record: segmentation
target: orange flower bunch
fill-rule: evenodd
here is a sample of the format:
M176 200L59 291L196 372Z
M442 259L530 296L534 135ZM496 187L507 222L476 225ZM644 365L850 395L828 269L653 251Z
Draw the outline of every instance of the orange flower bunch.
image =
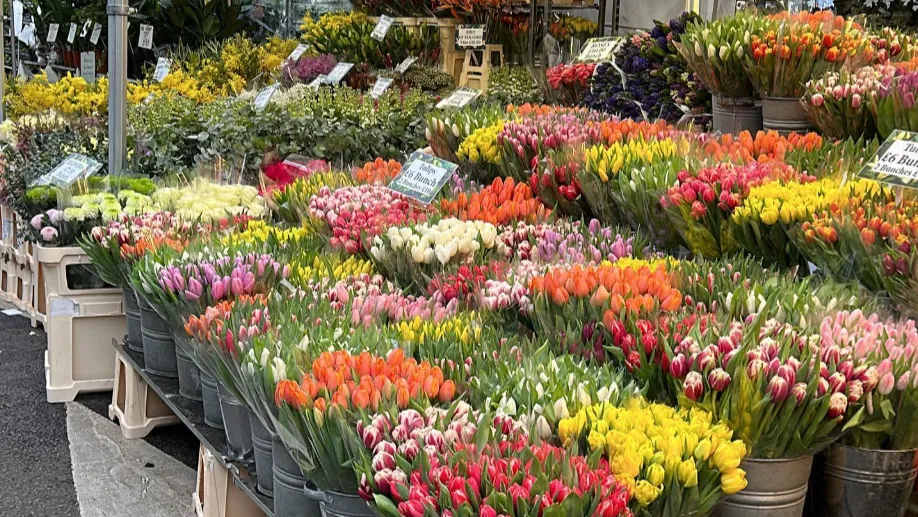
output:
M490 185L468 196L464 193L460 193L455 199L445 199L441 201L441 210L443 214L456 217L464 221L479 220L497 225L501 225L513 222L523 222L534 224L547 220L551 214L551 209L546 207L539 198L533 196L532 190L527 183L515 183L512 178L502 179L497 177Z
M314 360L311 371L305 372L300 383L287 380L278 383L275 393L275 402L279 407L283 401L295 409L314 407L323 413L329 404L345 409L362 409L369 408L376 411L381 403L394 401L399 409L406 409L411 401L425 398L443 403L450 402L456 396L457 388L452 380L445 379L442 370L426 361L419 363L413 358L406 358L402 349L395 349L384 358L372 355L365 351L357 355L341 350L323 353Z
M515 115L524 118L555 113L563 113L586 114L590 111L584 108L568 107L540 104L525 103L525 104L517 106L511 104L506 107L506 113L510 115Z
M645 140L662 138L671 135L678 130L664 120L657 120L653 122L641 121L636 121L632 119L626 119L624 120L604 120L595 125L599 129L598 143L604 143L608 146L624 140L628 140L638 138Z
M356 167L353 172L357 182L363 184L376 184L387 185L401 170L402 164L393 159L387 161L379 157L372 161L368 162L361 167Z
M158 249L164 246L170 247L176 251L182 251L188 243L187 238L183 239L178 239L160 235L156 236L148 235L137 240L132 244L126 242L121 245L121 255L122 259L132 261L144 256L147 252Z
M758 131L754 138L748 131L744 131L735 136L729 133L721 135L719 139L711 139L704 143L701 150L704 157L711 157L718 162L729 161L739 164L746 164L754 162L766 163L774 161L782 162L787 152L797 149L812 151L823 145L823 137L817 133L812 132L803 134L793 133L786 137L780 135L775 131Z
M596 266L584 267L578 264L570 268L557 268L531 280L530 289L534 296L545 296L556 306L567 305L572 299L588 301L592 307L605 311L602 318L615 317L625 311L632 314L657 309L668 312L676 311L681 305L683 295L674 285L675 279L664 264L652 268L652 264L636 261L632 264L624 266L606 262Z

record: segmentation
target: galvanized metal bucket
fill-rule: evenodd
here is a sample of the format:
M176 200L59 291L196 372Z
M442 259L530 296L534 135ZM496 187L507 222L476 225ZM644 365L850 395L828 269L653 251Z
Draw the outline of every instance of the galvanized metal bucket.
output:
M221 382L218 386L218 393L220 405L227 442L227 456L237 461L245 461L251 457L253 453L252 437L248 410Z
M188 354L187 350L191 346L188 342L189 337L185 333L184 329L176 329L173 334L175 346L180 395L191 400L202 401L201 371Z
M272 438L274 490L274 517L314 517L320 514L319 503L307 497L304 491L308 481L280 438L276 436Z
M747 487L739 493L729 496L714 509L712 517L802 517L808 482L813 462L813 455L789 459L744 459L739 467L746 471Z
M811 486L812 506L816 515L823 517L857 517L866 516L901 517L905 515L918 472L918 450L907 450L891 451L863 449L841 445L833 445L816 458Z
M138 299L140 312L144 359L144 369L153 374L164 377L177 378L178 374L174 340L172 329L169 325L140 295Z
M713 99L713 131L726 134L737 134L743 131L748 131L753 135L763 128L763 119L761 103L757 103L753 97L723 97L715 95Z
M143 342L142 338L140 308L137 297L133 289L127 288L123 288L124 304L124 309L126 317L127 329L127 345L130 350L141 353L143 352Z
M254 412L250 412L249 419L252 435L252 440L254 448L254 458L256 471L257 489L266 496L273 497L273 465L272 436L270 431L264 426L259 418Z
M371 517L375 515L370 506L362 499L356 495L346 494L330 491L321 491L305 487L304 491L307 497L313 500L318 501L322 517Z
M785 136L792 132L804 133L813 130L814 126L811 122L800 99L792 97L762 97L763 129L768 130L775 130Z
M207 372L202 370L201 373L202 397L202 401L204 413L204 423L212 428L223 429L223 419L219 401L216 379Z

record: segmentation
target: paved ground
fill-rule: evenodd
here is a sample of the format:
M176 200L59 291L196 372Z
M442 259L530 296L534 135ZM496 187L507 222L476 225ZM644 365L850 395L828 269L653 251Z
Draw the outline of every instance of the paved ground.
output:
M145 440L124 440L118 426L107 418L107 407L111 400L111 393L83 395L71 404L50 404L45 401L44 366L45 334L39 329L34 331L25 317L0 315L0 473L0 515L20 517L183 517L192 515L191 496L194 489L198 444L193 435L181 425L157 429Z

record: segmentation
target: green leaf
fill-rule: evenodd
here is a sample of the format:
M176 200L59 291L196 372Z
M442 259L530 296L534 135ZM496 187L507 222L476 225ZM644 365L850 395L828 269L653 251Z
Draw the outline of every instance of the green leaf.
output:
M881 432L884 433L888 432L892 430L893 426L892 422L888 420L876 420L863 425L860 428L860 430L870 433L877 433Z

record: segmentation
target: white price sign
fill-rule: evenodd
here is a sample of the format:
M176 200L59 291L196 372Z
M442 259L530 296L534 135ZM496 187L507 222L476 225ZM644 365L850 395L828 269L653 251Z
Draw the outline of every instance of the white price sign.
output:
M388 186L388 188L426 204L430 204L454 172L458 169L458 165L420 152L414 152L406 162L399 173Z
M918 133L894 130L861 170L857 176L899 187L918 188Z
M417 57L408 57L398 65L395 69L396 73L403 74L417 61Z
M391 17L383 15L380 18L371 34L371 37L376 40L382 42L385 37L388 31L392 25L394 20Z
M95 160L80 154L71 154L57 166L49 172L39 178L35 185L52 185L63 188L69 187L78 180L87 178L97 173L101 169L102 164Z
M92 32L90 38L90 42L94 45L98 43L101 33L102 29L102 25L98 23L94 23Z
M24 7L23 3L18 0L13 1L13 11L14 33L15 36L19 36L21 34L23 27L23 13Z
M75 40L77 27L78 27L76 23L70 23L69 31L68 34L67 38L67 42L72 44Z
M262 111L266 107L274 93L279 89L280 85L278 82L261 90L256 97L254 101L254 107L256 111Z
M574 62L585 63L597 63L611 61L615 53L624 40L620 37L598 37L587 40Z
M59 23L50 23L49 26L46 42L50 43L54 43L56 41L59 29Z
M153 26L145 24L141 24L140 29L138 45L141 48L148 49L152 49L153 45Z
M345 76L354 65L350 63L341 62L336 65L330 72L327 76L325 80L325 84L335 85L339 83Z
M460 25L457 27L456 38L456 46L460 48L473 49L479 49L485 46L485 25Z
M470 88L459 88L453 92L447 97L442 100L437 104L437 108L453 107L454 108L463 108L481 95L481 91Z
M289 55L286 60L296 62L308 48L308 45L304 44L299 44Z
M157 82L162 82L168 75L170 71L171 65L171 60L161 56L158 60L154 73L153 80Z
M80 74L83 79L89 83L94 83L96 78L96 58L94 50L87 52L83 52L80 54L81 58L80 63Z
M389 87L393 83L393 79L389 78L379 77L371 90L370 95L373 99L379 98Z

